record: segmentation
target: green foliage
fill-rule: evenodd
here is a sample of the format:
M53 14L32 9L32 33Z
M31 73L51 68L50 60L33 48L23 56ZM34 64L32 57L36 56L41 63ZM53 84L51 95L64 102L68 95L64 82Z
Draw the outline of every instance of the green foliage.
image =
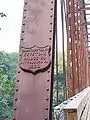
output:
M16 74L15 76L16 72L16 65L18 61L18 54L16 53L9 53L1 52L0 57L0 117L6 117L10 118L12 114L13 99L14 93L15 84Z
M63 80L65 79L63 78L63 57L62 57L62 53L60 52L58 53L58 92L59 94L58 94L58 98L60 99L58 100L58 104L60 104L61 102L63 102L64 99L64 96L63 96ZM53 85L53 107L55 107L56 106L56 93L57 91L56 91L56 69L54 69L54 73L55 73L55 75L54 75L54 85ZM66 55L65 55L65 64L66 64ZM66 53L65 53L66 54ZM66 66L66 65L65 65Z

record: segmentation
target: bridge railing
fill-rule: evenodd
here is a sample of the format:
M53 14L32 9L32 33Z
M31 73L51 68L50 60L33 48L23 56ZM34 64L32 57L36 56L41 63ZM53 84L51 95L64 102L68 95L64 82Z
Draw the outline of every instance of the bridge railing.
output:
M72 97L66 101L65 101L59 105L54 108L54 116L55 120L66 120L64 119L69 120L90 120L90 106L89 108L90 104L90 87L89 87L85 89L79 93Z

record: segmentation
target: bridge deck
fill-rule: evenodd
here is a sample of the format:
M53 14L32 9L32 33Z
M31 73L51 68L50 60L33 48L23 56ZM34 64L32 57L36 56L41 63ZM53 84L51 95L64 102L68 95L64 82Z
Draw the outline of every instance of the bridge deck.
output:
M62 110L64 110L66 114L67 118L67 120L73 120L71 119L76 120L90 120L90 113L89 115L90 111L89 113L90 109L89 107L90 105L90 87L89 87L85 89L81 92L77 94L71 98L66 101L65 101L61 104L58 106L56 106L54 110L56 117L57 119L57 116L60 116ZM61 120L63 120L64 116L59 120L63 119Z

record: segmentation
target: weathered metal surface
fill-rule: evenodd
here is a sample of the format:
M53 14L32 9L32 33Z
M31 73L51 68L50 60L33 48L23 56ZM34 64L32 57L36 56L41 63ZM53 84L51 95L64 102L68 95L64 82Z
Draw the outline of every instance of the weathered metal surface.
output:
M85 17L85 13L84 11L80 11L80 7L81 9L84 3L82 0L78 1L79 0L67 0L67 22L66 20L67 28L67 58L68 74L68 97L72 97L70 96L74 95L83 89L88 85L88 78L86 77L88 73L87 60L87 49L86 47L87 45L85 41L87 41L87 35L88 35L86 26L84 25L86 24L82 25L84 24L82 23L86 23Z
M20 45L19 56L19 62L17 70L17 77L15 94L14 105L14 109L13 120L51 120L51 116L52 92L52 83L53 69L52 69L54 64L53 63L53 59L51 58L54 58L53 54L54 49L53 45L54 39L53 30L54 32L54 10L55 4L54 0L46 0L48 1L42 0L25 0L23 17L21 35Z
M67 24L66 22L67 26L67 56L68 60L67 58L68 72L68 97L73 96L75 93L75 87L76 73L76 68L75 70L76 66L75 59L76 58L75 51L76 48L75 43L75 26L74 22L75 18L74 13L74 0L67 0Z
M44 47L39 47L35 45L36 46L34 46L30 48L21 48L21 55L19 65L20 67L23 71L31 73L36 74L39 72L43 72L49 68L51 63L50 54L51 56L51 46L48 45Z

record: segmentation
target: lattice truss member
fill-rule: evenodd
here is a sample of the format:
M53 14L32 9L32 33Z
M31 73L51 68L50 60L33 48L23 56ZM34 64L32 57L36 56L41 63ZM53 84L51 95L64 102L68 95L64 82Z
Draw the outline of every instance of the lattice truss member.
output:
M69 97L74 95L85 88L86 87L90 84L89 75L88 59L87 59L90 48L89 44L90 40L89 41L90 37L89 23L90 9L90 1L88 0L87 1L81 0L66 0L66 5L67 13L66 17L67 29L67 55L68 61L67 59L68 69L68 95Z

